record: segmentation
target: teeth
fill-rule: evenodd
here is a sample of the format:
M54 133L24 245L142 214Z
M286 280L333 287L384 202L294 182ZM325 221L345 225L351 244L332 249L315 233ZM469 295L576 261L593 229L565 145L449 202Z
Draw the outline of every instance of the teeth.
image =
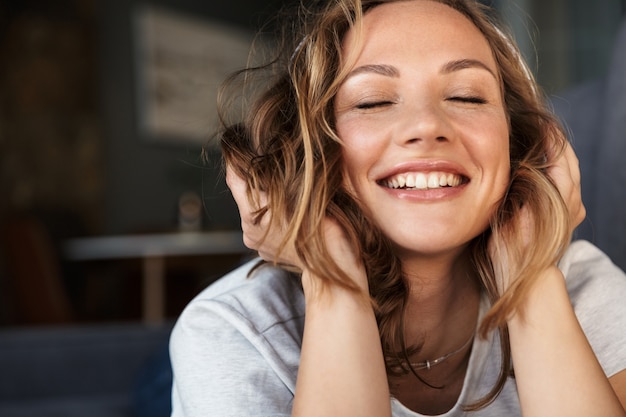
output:
M412 189L431 189L445 187L454 187L460 185L462 182L462 177L451 173L435 172L425 173L420 172L416 173L412 173L400 174L385 180L384 185L390 188L397 189L401 188Z
M420 189L427 189L428 187L428 180L425 173L418 173L416 176L416 181L415 188Z
M460 176L452 175L454 174L449 174L447 177L447 181L448 185L454 187L460 185L462 181L462 179Z
M429 174L428 179L428 188L438 188L440 185L440 177L437 176L435 175ZM444 177L442 176L441 176L442 179Z

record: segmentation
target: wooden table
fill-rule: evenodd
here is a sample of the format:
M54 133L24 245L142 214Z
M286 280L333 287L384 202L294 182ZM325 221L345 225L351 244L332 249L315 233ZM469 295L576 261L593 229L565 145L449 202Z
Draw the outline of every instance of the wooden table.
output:
M165 317L165 258L175 256L238 254L243 256L251 254L250 250L244 246L241 231L216 231L214 232L188 232L157 234L107 236L70 239L63 244L63 251L66 259L74 261L84 261L114 259L137 258L142 259L142 317L145 322L158 323L163 321Z

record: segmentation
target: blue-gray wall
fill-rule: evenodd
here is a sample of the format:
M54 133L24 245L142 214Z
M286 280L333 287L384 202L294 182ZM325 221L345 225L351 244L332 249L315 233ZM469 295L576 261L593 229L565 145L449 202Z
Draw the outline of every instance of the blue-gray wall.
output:
M200 144L182 144L176 145L147 140L139 134L137 122L136 85L134 62L133 14L138 6L146 4L160 6L176 12L203 17L242 29L253 31L268 18L279 5L279 1L237 0L222 1L208 0L165 0L146 3L133 0L109 0L100 2L100 69L103 131L106 154L104 226L104 234L128 233L144 231L162 231L176 227L178 198L186 191L194 191L203 196L206 204L204 227L208 229L238 228L239 222L238 213L220 176L219 155L215 153L209 166L202 165L200 159Z

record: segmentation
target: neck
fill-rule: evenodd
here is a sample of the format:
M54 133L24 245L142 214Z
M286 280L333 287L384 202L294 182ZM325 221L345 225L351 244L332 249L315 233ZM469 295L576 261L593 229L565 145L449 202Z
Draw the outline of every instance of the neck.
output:
M422 346L416 360L426 360L434 358L458 348L470 337L476 327L480 297L480 290L468 257L465 253L453 259L431 258L414 259L404 264L409 290L408 302L405 314L405 325L406 339L409 345L414 344Z

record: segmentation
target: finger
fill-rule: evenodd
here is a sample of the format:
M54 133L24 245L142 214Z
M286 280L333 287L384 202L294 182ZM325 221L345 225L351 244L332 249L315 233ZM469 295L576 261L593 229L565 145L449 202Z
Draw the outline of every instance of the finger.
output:
M226 171L226 182L237 205L241 220L241 227L244 234L244 244L251 249L255 249L256 241L253 213L253 209L247 195L247 185L245 180L238 175L232 167L227 166Z
M238 175L232 167L228 166L226 168L226 183L234 197L236 201L243 196L245 196L247 186L245 180Z
M556 162L555 166L563 170L563 172L570 176L572 179L574 184L580 185L580 174L579 161L575 153L573 148L568 141L562 155Z
M553 155L549 155L549 159L554 159L551 166L548 168L547 173L554 182L568 208L573 228L577 227L584 219L586 215L586 211L582 200L581 189L581 177L579 165L579 161L569 141L564 150L556 159Z
M548 170L549 175L554 179L569 179L574 184L579 183L580 177L578 165L578 160L573 150L573 149L569 141L563 151L557 155L554 150L551 149L548 154L548 159L550 163Z

